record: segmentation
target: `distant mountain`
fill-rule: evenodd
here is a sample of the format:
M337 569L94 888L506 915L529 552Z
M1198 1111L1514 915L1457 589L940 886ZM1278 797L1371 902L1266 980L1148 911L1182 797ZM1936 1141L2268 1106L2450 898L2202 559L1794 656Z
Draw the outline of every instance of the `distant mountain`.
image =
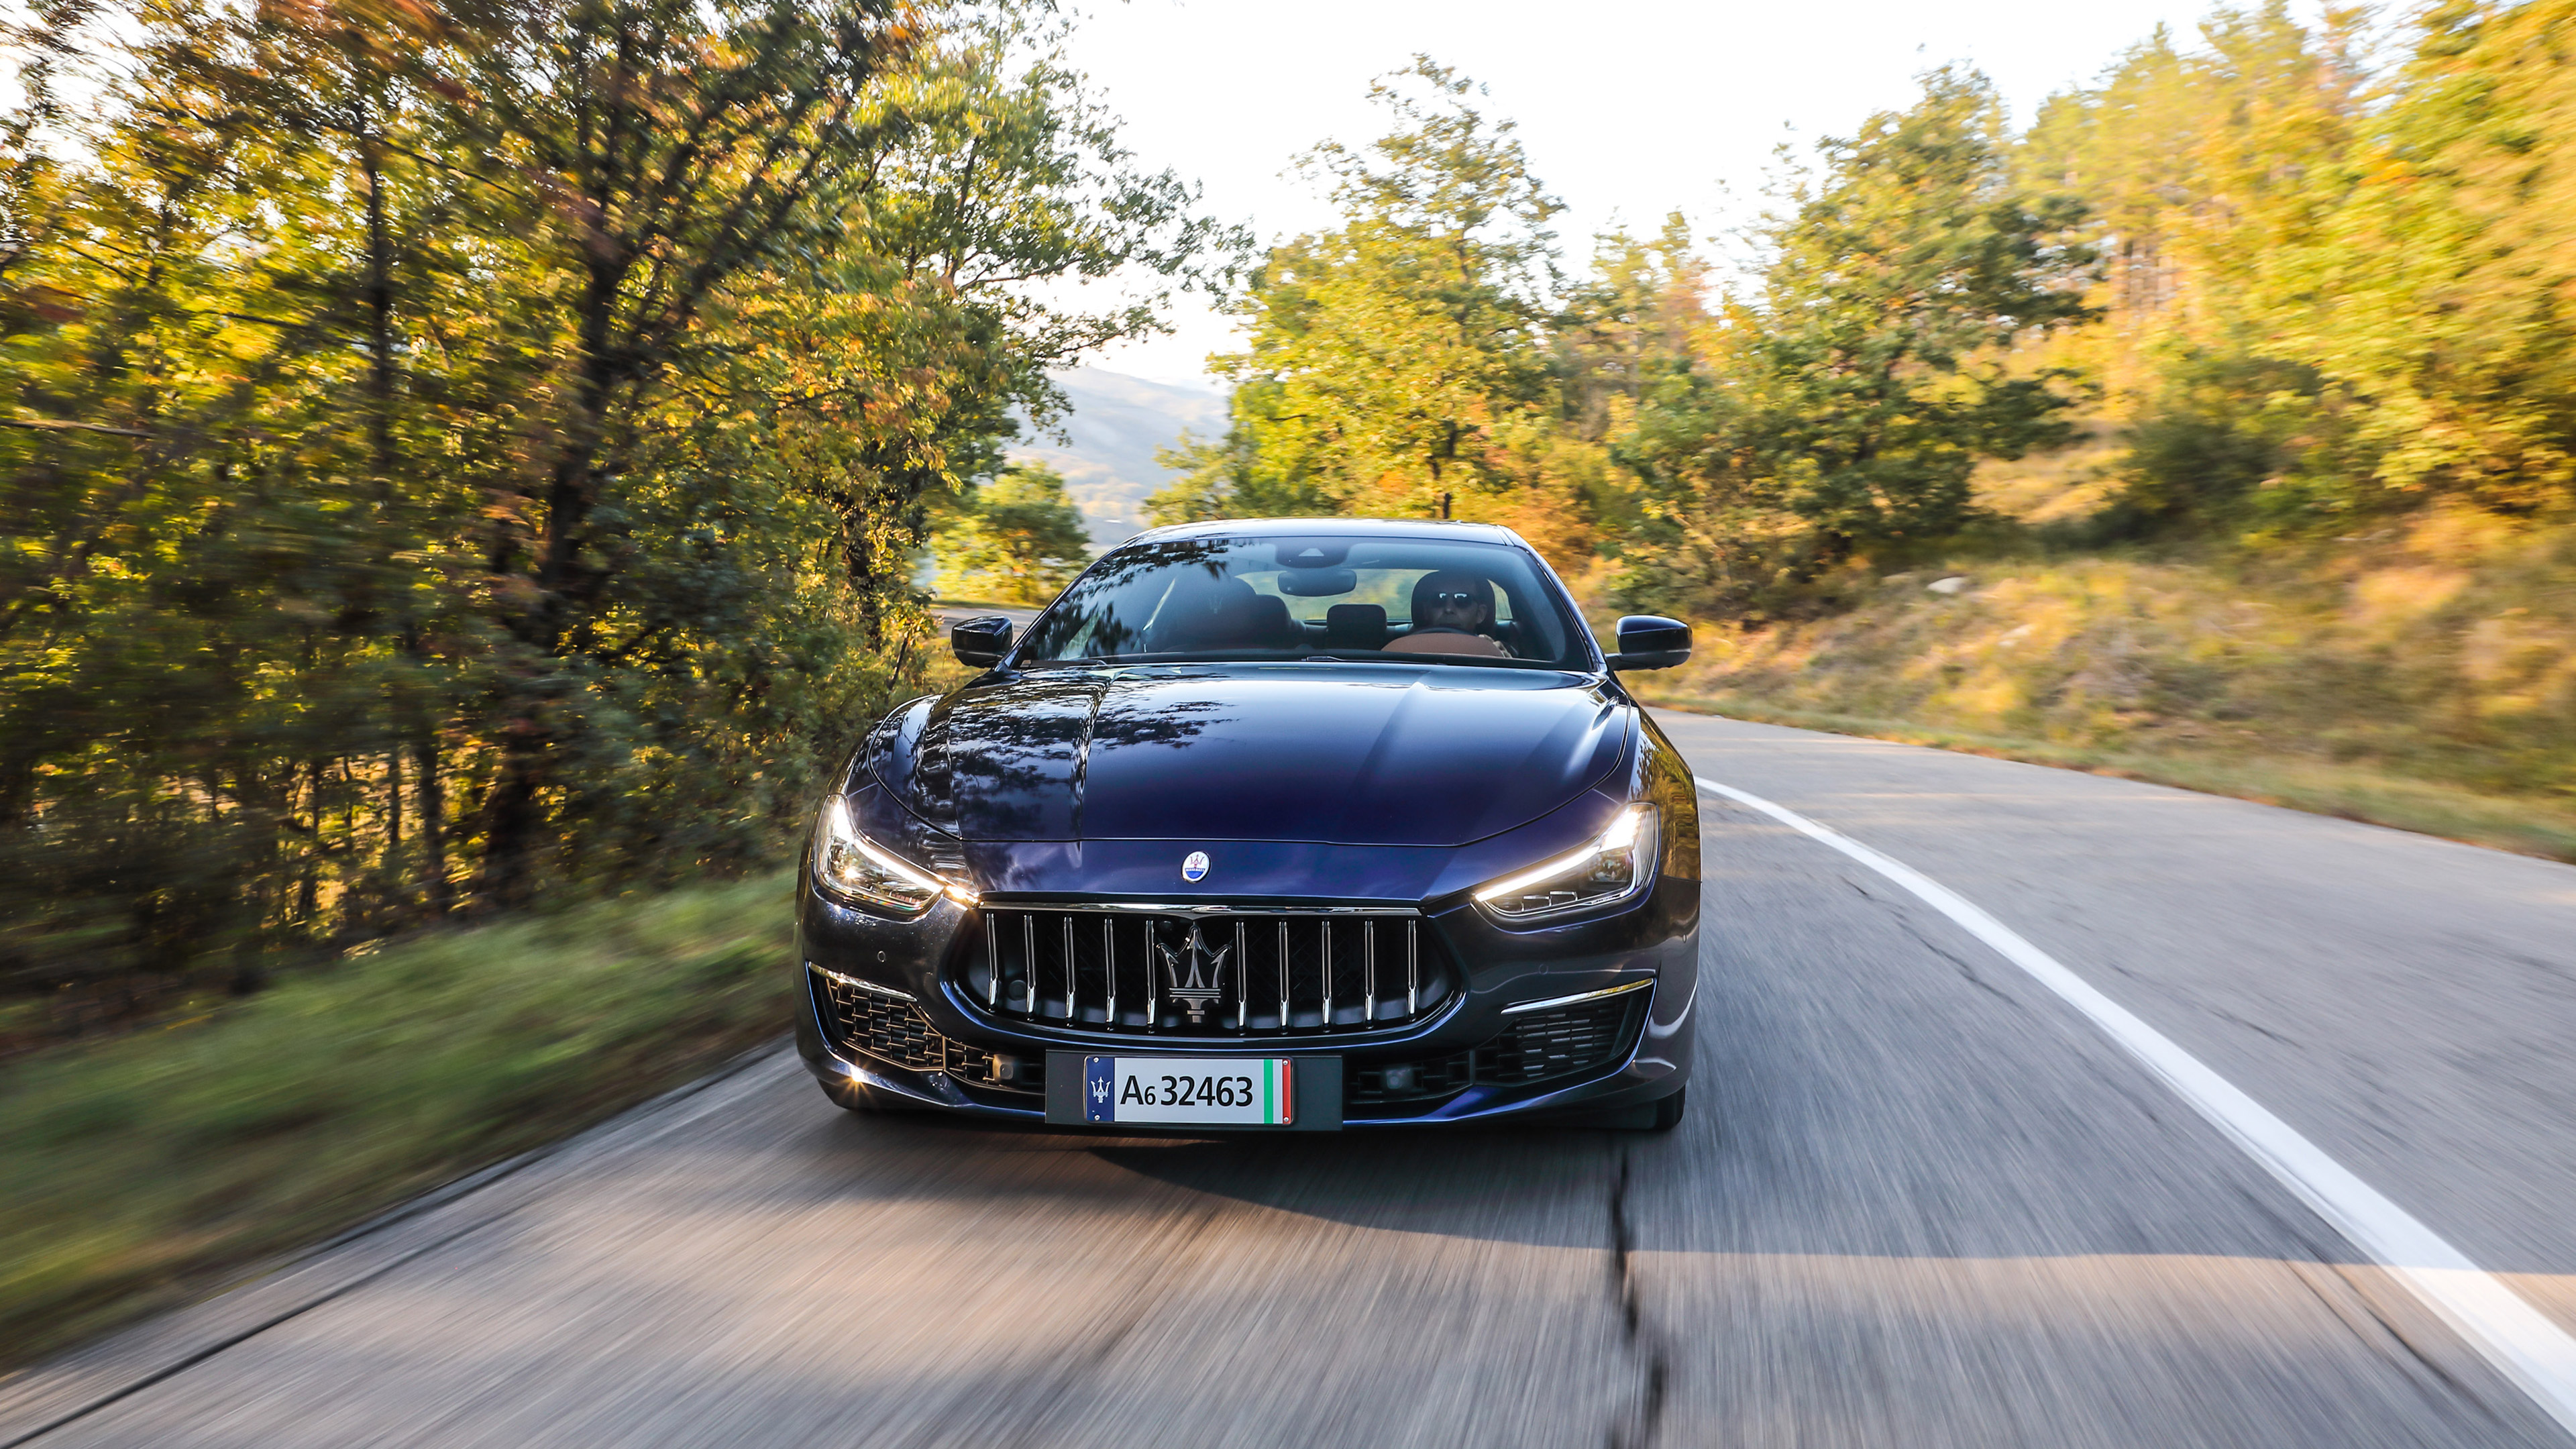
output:
M1057 375L1056 380L1074 406L1063 426L1071 446L1061 445L1051 437L1030 437L1009 450L1013 460L1042 462L1060 471L1086 521L1094 545L1104 547L1122 540L1141 529L1143 498L1167 485L1170 475L1155 462L1156 449L1173 445L1185 429L1210 440L1223 433L1227 416L1226 398L1210 391L1168 385L1097 369L1084 368Z

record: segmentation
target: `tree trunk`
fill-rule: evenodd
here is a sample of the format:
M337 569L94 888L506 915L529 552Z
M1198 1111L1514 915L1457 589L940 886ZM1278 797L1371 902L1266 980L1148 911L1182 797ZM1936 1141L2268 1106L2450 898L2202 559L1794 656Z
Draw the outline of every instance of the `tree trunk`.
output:
M538 793L543 784L542 745L515 739L506 749L500 778L495 782L485 810L485 849L478 886L478 910L524 905L534 892L531 873Z
M390 245L384 204L381 142L368 121L368 113L361 98L359 116L362 133L360 151L365 182L368 243L366 297L369 319L370 448L380 508L392 498L395 455L391 426L397 369L393 354L393 293Z
M433 734L424 726L417 731L411 743L420 802L423 877L429 914L434 918L444 918L452 909L452 891L448 880L444 838L444 798L438 746Z
M403 770L402 755L398 748L387 751L387 816L381 872L389 882L398 877L398 861L404 830Z

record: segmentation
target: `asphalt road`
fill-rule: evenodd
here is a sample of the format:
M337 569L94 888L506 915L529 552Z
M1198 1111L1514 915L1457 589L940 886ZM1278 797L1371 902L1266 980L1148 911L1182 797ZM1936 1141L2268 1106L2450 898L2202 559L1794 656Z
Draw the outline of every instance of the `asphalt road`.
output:
M1110 1141L841 1114L780 1054L316 1257L295 1271L0 1388L0 1439L118 1394L37 1441L46 1445L1964 1445L2565 1445L2561 1432L2449 1328L2084 1019L1973 936L1845 856L1739 806L1711 798L1700 1062L1689 1121L1667 1138L1588 1130L1217 1142ZM1912 865L1989 911L2210 1066L2557 1319L2576 1323L2576 868L2130 782L1700 717L1663 717L1701 776L1762 795Z

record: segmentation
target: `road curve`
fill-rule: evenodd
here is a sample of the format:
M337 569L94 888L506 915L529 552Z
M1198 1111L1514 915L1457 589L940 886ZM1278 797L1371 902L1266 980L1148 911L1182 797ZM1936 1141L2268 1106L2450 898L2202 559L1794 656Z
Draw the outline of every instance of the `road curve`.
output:
M2465 1341L2065 1002L1887 878L1752 809L1705 800L1708 923L1692 1116L1663 1139L1590 1130L1193 1142L1055 1136L838 1112L778 1053L320 1254L280 1276L0 1386L0 1444L85 1445L607 1444L1130 1445L2567 1445L2563 1433ZM1661 719L1701 777L1761 796L1910 865L1984 909L2214 1070L2556 1321L2576 1321L2576 869L2237 801L1936 751L1676 714Z

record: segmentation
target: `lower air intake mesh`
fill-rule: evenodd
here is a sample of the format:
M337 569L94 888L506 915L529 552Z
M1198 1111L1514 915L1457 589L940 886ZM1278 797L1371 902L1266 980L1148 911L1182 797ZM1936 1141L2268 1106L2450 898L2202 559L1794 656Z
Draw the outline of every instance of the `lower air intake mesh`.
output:
M1347 1101L1354 1106L1428 1102L1449 1097L1471 1085L1522 1086L1597 1072L1622 1060L1633 1045L1649 992L1634 993L1516 1018L1503 1032L1470 1051L1428 1061L1360 1067L1352 1072Z
M1008 1058L1010 1076L1001 1076L994 1053L967 1047L938 1032L910 1001L869 988L851 979L817 969L809 971L818 1007L836 1046L915 1071L943 1071L965 1083L1005 1092L1038 1093L1043 1091L1043 1057Z

